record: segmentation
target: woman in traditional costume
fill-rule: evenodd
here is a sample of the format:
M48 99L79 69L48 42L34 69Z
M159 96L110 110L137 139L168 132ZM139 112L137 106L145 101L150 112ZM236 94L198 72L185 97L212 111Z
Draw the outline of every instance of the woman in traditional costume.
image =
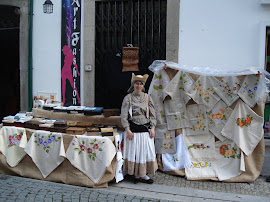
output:
M144 86L148 76L146 73L144 76L140 75L135 75L133 72L132 76L130 89L128 90L129 94L123 99L121 110L121 119L122 125L125 129L124 137L123 158L124 158L123 171L127 171L128 175L134 175L134 183L141 182L152 184L153 180L146 175L149 174L154 174L157 169L157 165L156 158L154 142L156 119L155 111L151 97L144 93Z

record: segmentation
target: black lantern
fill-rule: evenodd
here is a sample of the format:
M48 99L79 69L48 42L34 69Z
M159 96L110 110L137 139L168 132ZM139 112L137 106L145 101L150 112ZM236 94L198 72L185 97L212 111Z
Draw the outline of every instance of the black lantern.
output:
M43 5L43 12L49 14L53 13L53 4L50 0L46 0L44 4Z

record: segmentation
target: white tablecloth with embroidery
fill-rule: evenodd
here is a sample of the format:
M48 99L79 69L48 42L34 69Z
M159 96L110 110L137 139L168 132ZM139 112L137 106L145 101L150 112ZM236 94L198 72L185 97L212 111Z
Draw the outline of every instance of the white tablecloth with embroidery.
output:
M32 135L25 149L25 151L32 159L40 171L43 177L45 178L52 172L64 161L65 157L65 151L63 142L63 138L61 133L54 133L47 131L36 130Z
M74 136L74 137L70 144L66 153L66 158L70 161L72 165L81 171L87 176L95 183L98 183L102 176L103 176L106 169L111 163L116 153L116 149L114 145L110 139L106 137L101 137L79 136Z
M26 154L24 151L25 145L26 147L27 141L26 132L24 128L14 127L5 126L1 129L0 134L0 150L2 153L6 158L6 162L7 162L9 166L14 167L23 159Z

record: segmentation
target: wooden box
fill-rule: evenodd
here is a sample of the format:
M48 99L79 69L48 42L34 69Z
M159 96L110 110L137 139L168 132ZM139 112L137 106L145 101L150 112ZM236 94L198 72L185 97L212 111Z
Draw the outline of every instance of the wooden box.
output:
M24 127L27 128L38 130L39 130L40 121L39 123L39 121L31 120L29 121L28 121L24 123Z
M104 117L116 116L120 116L120 109L104 109L103 112Z
M40 124L39 126L40 130L50 131L50 128L53 127L53 124Z
M113 136L114 129L111 127L109 128L101 128L101 135L104 136Z
M64 120L56 120L54 123L54 127L66 127L67 126L67 122Z
M92 125L92 123L84 122L78 122L77 125L77 127L82 127L86 128L87 127L91 127Z
M86 132L86 128L78 127L69 127L66 129L66 133L68 134L77 135L81 135L85 133Z
M87 132L87 136L99 136L100 134L100 132Z
M100 128L96 127L88 127L86 128L87 132L100 132Z
M78 122L74 121L67 121L66 123L68 127L76 127Z
M52 126L50 129L50 132L57 132L62 133L66 133L67 127L56 127Z

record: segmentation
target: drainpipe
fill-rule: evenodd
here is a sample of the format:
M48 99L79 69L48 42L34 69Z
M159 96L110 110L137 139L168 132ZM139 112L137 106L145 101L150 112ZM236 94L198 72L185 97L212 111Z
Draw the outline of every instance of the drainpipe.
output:
M33 103L32 86L32 68L33 70L32 64L33 66L32 59L32 41L33 23L33 0L29 0L29 43L28 48L29 46L28 59L28 111L32 111Z

